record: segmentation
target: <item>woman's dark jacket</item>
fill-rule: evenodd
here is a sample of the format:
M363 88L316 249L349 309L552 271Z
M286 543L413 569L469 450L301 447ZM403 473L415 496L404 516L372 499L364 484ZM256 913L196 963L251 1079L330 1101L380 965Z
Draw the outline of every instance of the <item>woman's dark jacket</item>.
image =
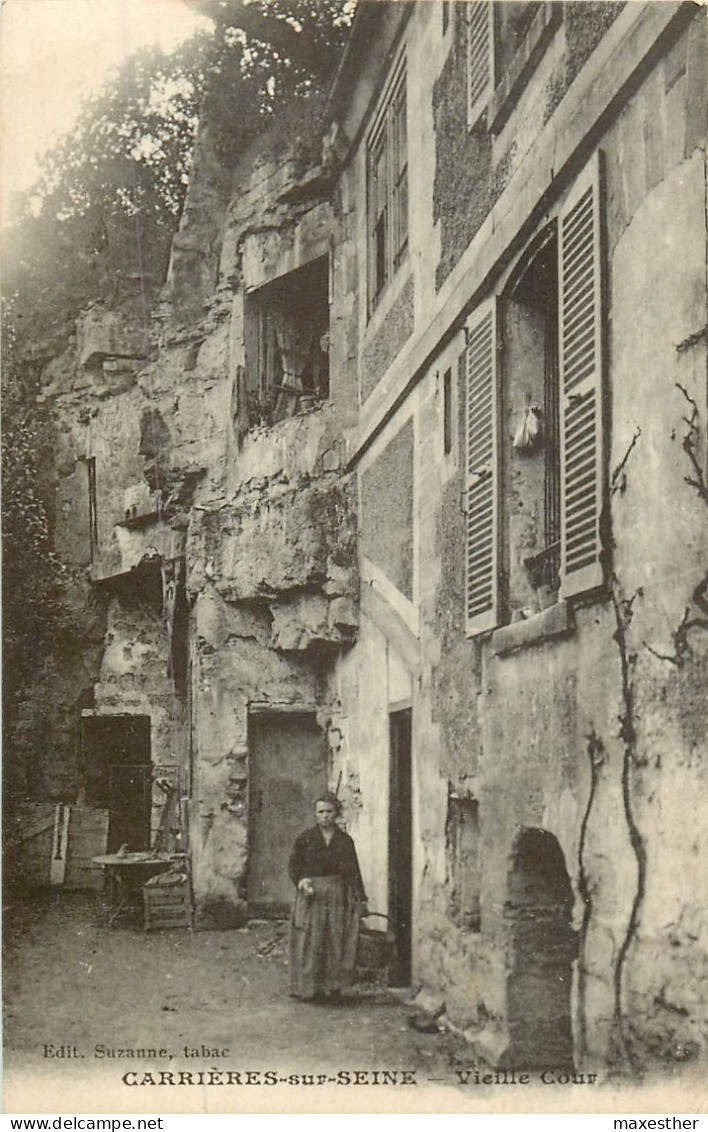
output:
M300 880L306 877L338 876L345 880L353 891L357 899L365 901L366 897L353 839L347 834L336 826L328 846L318 826L305 831L296 838L289 862L289 875L296 887Z

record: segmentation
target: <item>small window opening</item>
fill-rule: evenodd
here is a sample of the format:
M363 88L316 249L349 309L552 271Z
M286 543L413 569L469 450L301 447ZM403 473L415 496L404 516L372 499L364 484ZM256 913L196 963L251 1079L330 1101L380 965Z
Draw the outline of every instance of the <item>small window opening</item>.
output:
M452 450L453 424L452 403L452 372L449 368L445 373L443 379L443 412L444 454L449 455Z
M249 395L249 416L253 423L270 423L312 408L329 397L329 266L327 257L323 257L260 288L247 298L245 335L247 388Z
M557 239L554 231L528 265L507 305L505 325L505 367L506 409L511 442L507 462L507 480L510 502L508 523L509 593L511 611L533 612L556 601L559 585L561 509L560 504L560 436L559 403Z
M465 930L476 933L480 931L481 923L480 900L481 881L479 833L479 803L471 798L450 796L448 801L447 846L451 887L450 898L450 909L453 921Z

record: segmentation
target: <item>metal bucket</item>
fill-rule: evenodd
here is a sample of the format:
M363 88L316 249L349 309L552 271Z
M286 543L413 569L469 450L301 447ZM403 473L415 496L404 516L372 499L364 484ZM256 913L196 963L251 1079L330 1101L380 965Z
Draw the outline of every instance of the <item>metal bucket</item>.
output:
M360 984L380 986L389 986L392 971L397 959L395 934L389 930L377 930L367 927L362 924L359 929L356 960L356 981ZM380 913L369 913L369 917L376 917L388 922L388 917Z

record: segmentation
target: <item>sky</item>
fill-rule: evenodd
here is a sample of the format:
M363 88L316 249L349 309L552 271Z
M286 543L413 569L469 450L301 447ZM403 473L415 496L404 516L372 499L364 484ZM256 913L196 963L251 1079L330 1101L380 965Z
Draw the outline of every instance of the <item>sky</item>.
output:
M97 90L126 56L144 45L158 44L169 51L208 21L196 14L184 0L2 0L0 15L0 167L3 221L7 219L12 194L29 187L38 176L37 157L48 149L73 126L83 99Z

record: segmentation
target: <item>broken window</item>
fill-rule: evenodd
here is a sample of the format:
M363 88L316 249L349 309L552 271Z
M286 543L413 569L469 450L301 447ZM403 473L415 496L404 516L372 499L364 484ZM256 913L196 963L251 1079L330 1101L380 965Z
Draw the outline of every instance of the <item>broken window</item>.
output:
M329 267L327 257L322 257L251 292L247 298L246 319L246 375L251 420L270 423L304 410L329 397Z
M481 884L479 830L479 803L474 799L451 794L448 800L447 840L450 886L450 908L453 921L466 930L473 932L480 932L480 894Z
M373 311L383 291L402 263L408 246L408 169L407 146L407 93L405 67L400 64L384 96L384 101L368 140L367 151L367 189L369 236L368 272L369 284L369 310Z

